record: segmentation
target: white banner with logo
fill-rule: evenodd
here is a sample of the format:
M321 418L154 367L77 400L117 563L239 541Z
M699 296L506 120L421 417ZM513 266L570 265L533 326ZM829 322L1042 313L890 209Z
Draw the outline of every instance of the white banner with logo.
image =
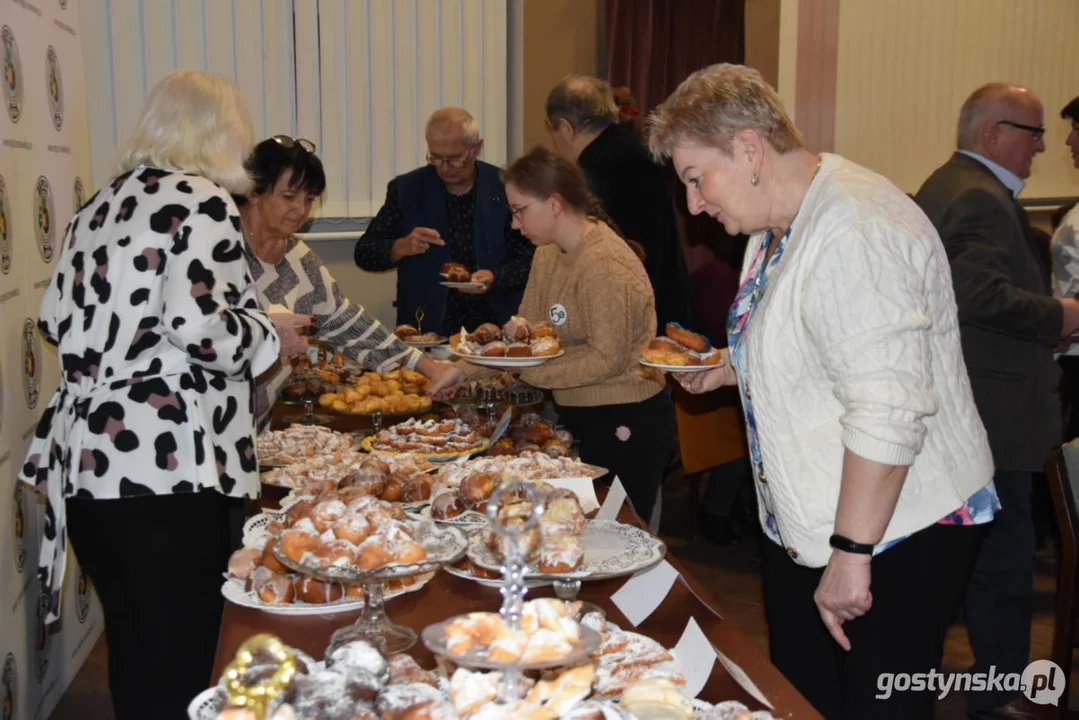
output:
M43 342L36 328L39 303L52 273L67 222L89 193L84 181L90 177L89 137L77 0L0 0L0 51L3 71L0 119L0 515L3 534L0 540L0 695L2 699L2 719L37 720L48 717L103 630L99 604L73 557L68 564L61 621L47 628L42 621L49 601L42 593L36 572L44 506L30 487L18 484L18 471L38 419L58 383L59 371L55 351Z

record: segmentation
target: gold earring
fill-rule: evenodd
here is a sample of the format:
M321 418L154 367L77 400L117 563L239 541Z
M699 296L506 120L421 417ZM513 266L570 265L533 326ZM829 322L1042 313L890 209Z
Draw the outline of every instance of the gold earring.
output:
M756 172L755 171L751 174L750 181L751 185L756 186L757 186L758 182L758 176Z

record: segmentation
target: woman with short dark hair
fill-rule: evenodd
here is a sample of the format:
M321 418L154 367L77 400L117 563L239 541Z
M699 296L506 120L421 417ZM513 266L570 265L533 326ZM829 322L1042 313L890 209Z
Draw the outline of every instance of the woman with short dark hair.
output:
M238 199L247 257L263 307L282 306L289 311L312 316L314 323L310 334L367 368L383 373L401 366L421 372L432 380L427 390L431 394L460 381L462 371L446 363L441 363L406 345L362 307L345 298L324 264L306 243L294 236L309 218L315 202L325 190L326 178L312 141L277 135L258 144L244 165L254 184L251 194ZM291 366L281 363L260 377L256 397L256 418L264 422L291 372Z

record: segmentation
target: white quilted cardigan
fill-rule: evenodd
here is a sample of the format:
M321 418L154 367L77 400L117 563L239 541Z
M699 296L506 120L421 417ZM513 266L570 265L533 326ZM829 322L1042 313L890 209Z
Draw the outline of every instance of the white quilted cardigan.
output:
M819 568L828 561L840 486L844 448L877 463L911 467L882 543L904 536L931 525L962 506L969 497L992 481L993 466L987 438L976 408L961 351L956 308L948 261L938 233L918 207L888 180L838 156L827 154L796 218L783 255L748 330L745 377L757 425L765 478L756 478L764 522L765 504L772 509L784 545L798 564ZM764 238L764 233L752 237L745 257L747 268Z

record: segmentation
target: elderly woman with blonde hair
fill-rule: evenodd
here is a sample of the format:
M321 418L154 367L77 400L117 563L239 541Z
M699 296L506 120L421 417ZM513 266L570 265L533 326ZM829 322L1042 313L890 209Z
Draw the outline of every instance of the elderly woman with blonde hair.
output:
M133 132L121 152L117 175L76 212L67 229L53 276L41 302L38 329L58 349L61 383L41 418L20 476L48 496L39 570L51 602L49 622L59 618L67 538L102 602L109 648L109 682L116 718L183 717L187 703L209 682L223 606L219 585L231 551L227 517L232 500L256 497L259 490L252 409L253 378L280 358L307 348L294 329L310 318L285 313L269 317L259 309L244 254L239 215L230 193L245 194L252 184L242 164L252 148L250 122L237 88L226 79L200 71L184 70L167 75L153 90Z
M729 364L700 374L678 376L692 393L737 384L743 405L765 539L763 586L772 661L826 718L932 718L935 695L928 687L902 693L879 683L901 673L927 673L940 667L946 630L961 603L966 580L987 523L999 507L992 481L992 460L964 367L948 261L933 226L909 198L883 177L833 154L809 152L774 91L754 69L718 64L690 75L648 120L653 155L672 159L693 213L709 213L733 235L750 234L737 297L728 317Z

